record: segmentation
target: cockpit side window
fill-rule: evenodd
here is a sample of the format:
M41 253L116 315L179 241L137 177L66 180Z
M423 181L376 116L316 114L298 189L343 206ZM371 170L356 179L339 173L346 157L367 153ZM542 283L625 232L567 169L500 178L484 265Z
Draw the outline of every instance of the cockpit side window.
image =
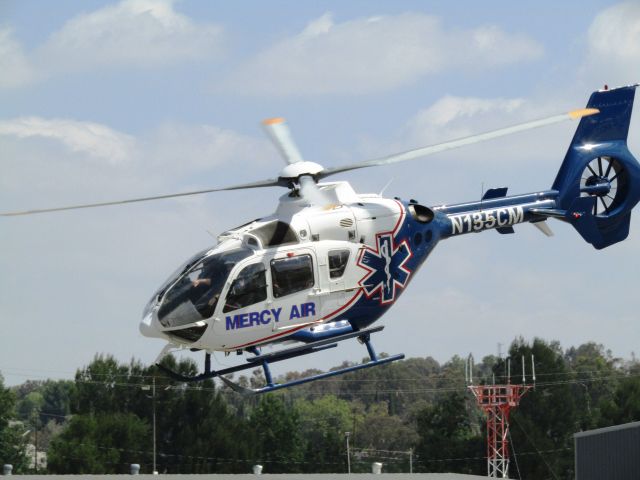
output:
M223 312L227 312L239 309L266 300L267 296L266 269L262 263L256 263L247 266L239 273L233 282L228 292Z
M273 221L250 231L251 233L256 236L264 247L270 247L298 243L298 239L295 233L287 223L279 221Z
M343 249L339 250L332 250L328 252L329 275L331 279L339 278L343 275L347 265L350 253L350 249Z
M299 255L297 256L284 258L271 261L271 271L273 283L273 294L275 298L281 297L313 287L314 283L313 266L311 255Z

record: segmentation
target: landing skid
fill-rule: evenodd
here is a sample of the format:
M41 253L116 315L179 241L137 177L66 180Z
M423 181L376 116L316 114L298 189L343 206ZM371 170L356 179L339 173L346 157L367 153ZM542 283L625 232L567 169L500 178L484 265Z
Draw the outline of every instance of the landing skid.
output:
M158 363L156 365L170 377L180 382L195 382L218 377L224 383L235 391L244 394L256 394L265 393L359 370L373 367L393 362L404 358L404 353L380 359L376 355L370 340L371 334L381 331L385 326L380 326L339 335L321 340L271 353L261 354L259 348L255 347L250 351L256 355L247 359L248 363L215 371L211 369L211 355L206 352L205 357L204 372L194 376L186 376L178 373ZM283 383L274 383L269 366L272 363L337 347L338 343L355 337L366 346L370 360L364 363ZM262 366L267 385L261 388L255 389L245 388L224 377L225 375L248 369L256 368L258 366Z

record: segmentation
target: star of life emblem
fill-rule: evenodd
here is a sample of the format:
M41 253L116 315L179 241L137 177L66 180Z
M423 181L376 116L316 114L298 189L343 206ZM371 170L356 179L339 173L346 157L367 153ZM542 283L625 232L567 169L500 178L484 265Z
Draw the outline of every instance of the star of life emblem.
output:
M369 299L379 292L381 305L394 302L399 288L404 288L408 281L411 271L406 268L405 264L412 254L406 240L395 246L392 233L385 233L376 235L376 250L366 246L358 259L358 265L368 271L359 283Z

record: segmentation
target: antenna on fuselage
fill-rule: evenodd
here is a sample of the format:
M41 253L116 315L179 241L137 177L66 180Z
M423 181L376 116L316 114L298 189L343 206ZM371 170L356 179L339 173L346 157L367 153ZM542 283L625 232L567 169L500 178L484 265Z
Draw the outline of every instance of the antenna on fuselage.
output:
M379 196L382 197L384 192L390 185L394 180L393 176L382 189L380 192Z

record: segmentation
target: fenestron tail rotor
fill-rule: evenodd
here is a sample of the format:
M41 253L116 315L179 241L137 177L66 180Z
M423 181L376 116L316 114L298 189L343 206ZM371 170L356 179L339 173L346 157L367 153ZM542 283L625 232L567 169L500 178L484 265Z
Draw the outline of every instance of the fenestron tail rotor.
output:
M602 155L594 158L586 165L582 174L580 182L580 188L581 196L590 196L596 198L593 207L592 214L598 216L607 216L611 214L625 198L627 187L627 174L622 163L614 157Z
M298 193L312 205L324 205L329 203L322 191L316 184L319 180L335 174L357 169L388 165L420 158L440 152L469 145L567 120L574 120L599 113L598 109L588 108L549 117L416 149L385 157L337 167L325 168L319 164L304 160L294 141L290 131L283 118L274 118L263 121L263 126L267 134L283 157L287 164L280 172L277 179L270 179L224 187L112 201L80 204L60 207L34 209L0 213L0 216L15 216L118 205L181 197L223 191L278 186L290 188ZM611 157L601 157L602 168L597 170L590 164L589 174L581 187L581 192L590 195L597 195L605 213L615 208L619 193L621 164L614 159L608 164L603 160ZM612 186L606 194L600 194L607 189L603 186L606 181Z

